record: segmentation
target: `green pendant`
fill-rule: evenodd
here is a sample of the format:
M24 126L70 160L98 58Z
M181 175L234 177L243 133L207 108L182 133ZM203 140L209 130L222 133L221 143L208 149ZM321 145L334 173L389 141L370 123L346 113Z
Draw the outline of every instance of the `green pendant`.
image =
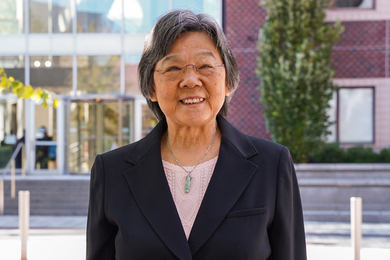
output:
M190 182L192 178L190 175L187 175L186 179L185 188L185 192L188 193L190 189Z

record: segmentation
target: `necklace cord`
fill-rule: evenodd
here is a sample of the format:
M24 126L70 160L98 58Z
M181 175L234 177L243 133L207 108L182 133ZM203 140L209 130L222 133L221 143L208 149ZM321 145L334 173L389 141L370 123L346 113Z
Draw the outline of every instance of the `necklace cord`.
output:
M168 133L167 132L166 142L169 150L171 154L174 159L183 170L189 174L186 176L192 178L191 174L204 158L207 154L211 148L215 141L217 136L218 131L216 129L216 132L214 136L213 140L209 147L208 147L206 151L201 158L196 164L190 171L187 171L181 164L174 155L169 144L168 135Z

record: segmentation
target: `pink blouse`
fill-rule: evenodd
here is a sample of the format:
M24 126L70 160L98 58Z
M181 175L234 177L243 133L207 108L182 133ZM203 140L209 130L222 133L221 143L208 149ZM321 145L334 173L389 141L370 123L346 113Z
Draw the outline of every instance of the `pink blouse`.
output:
M163 165L172 196L182 223L185 234L188 241L189 235L191 230L205 193L214 170L218 157L218 156L210 160L199 164L191 174L192 178L190 185L190 191L186 194L184 190L187 173L179 166L163 160ZM186 166L185 169L189 171L194 166Z

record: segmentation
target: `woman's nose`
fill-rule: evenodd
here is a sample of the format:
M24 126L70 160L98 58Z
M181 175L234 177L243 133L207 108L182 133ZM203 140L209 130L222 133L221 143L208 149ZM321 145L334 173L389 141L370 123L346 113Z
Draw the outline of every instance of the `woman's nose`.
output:
M199 75L196 73L194 65L187 65L186 68L187 68L184 72L182 79L180 83L180 87L185 87L192 88L198 86L199 86L203 83L200 80ZM190 66L193 68L188 68Z

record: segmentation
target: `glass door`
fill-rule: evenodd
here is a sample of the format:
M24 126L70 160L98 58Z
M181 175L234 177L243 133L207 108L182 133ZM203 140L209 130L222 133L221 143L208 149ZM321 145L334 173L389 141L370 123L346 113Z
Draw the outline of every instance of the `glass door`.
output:
M34 126L35 134L35 157L34 170L43 173L58 173L57 156L57 140L59 136L57 129L57 110L50 105L46 108L41 105L35 105L35 128Z
M131 100L102 100L98 98L91 100L73 100L69 102L69 121L68 144L69 142L68 158L69 172L74 173L89 173L96 155L119 147L134 141L134 102Z

